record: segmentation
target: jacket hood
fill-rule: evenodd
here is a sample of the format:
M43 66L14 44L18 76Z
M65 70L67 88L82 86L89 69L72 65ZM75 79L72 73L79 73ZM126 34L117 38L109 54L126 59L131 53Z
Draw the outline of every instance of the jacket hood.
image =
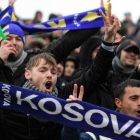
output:
M80 51L80 62L81 68L84 68L90 65L92 61L91 56L92 52L100 45L101 45L101 38L97 36L92 36L94 37L89 38L86 42L82 44Z

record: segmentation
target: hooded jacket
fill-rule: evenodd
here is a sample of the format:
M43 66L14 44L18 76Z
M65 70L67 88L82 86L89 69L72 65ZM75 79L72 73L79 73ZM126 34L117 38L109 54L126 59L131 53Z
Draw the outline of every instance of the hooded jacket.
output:
M109 86L108 85L108 81L107 74L106 74L103 72L105 74L104 77L99 85L98 84L96 88L93 88L93 86L90 87L88 91L89 96L88 96L83 100L92 104L93 104L107 108L112 109L114 109L114 97L112 92L111 91ZM80 62L81 68L79 69L74 73L72 78L74 79L78 78L83 74L87 72L90 68L92 63L94 63L95 60L92 60L91 57L92 51L94 51L100 44L101 46L101 38L96 36L97 37L92 37L81 46L80 55Z

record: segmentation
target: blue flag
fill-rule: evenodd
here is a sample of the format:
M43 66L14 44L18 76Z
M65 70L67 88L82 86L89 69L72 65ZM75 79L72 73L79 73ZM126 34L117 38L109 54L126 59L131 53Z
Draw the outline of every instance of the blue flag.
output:
M11 22L16 20L16 18L13 11L13 7L12 6L8 6L5 10L0 13L0 25L5 25Z
M26 35L39 34L43 32L47 32L55 30L77 30L84 29L95 28L104 26L104 23L102 18L99 12L99 9L103 9L101 10L105 13L103 14L107 14L108 10L108 1L107 4L106 3L105 7L102 7L92 10L67 16L61 17L44 22L31 25L25 25L20 23L16 21L15 22L15 18L12 19L13 8L10 6L0 14L0 25L6 25L11 22L15 24L16 24L21 27Z
M139 140L140 138L140 120L114 111L87 103L85 102L79 101L69 102L59 98L40 92L29 90L14 86L8 84L0 83L0 107L14 110L28 114L33 115L37 117L65 125L85 130L91 132L95 134L104 136L117 140Z

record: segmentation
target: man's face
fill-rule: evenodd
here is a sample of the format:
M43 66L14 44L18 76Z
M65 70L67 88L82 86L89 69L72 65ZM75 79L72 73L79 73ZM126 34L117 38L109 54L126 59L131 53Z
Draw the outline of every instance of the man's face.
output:
M30 70L26 70L25 72L25 76L27 80L28 80L36 87L43 92L48 92L50 93L53 89L56 83L57 79L57 72L56 68L49 64L43 59L41 59L38 65L34 67Z
M13 34L9 34L11 35L7 36L7 40L11 42L14 48L16 49L17 53L16 55L11 53L8 58L8 62L9 60L10 62L13 61L15 61L19 59L22 54L23 48L23 42L20 36Z
M136 49L133 49L132 47L126 50L122 50L121 52L120 61L124 67L134 67L135 64L137 59L138 59L138 55L135 50Z
M125 88L125 93L122 100L121 100L117 98L116 97L115 102L118 108L119 108L119 112L133 117L140 119L140 87L131 87L129 86Z
M73 61L67 61L65 64L65 68L64 75L67 76L71 76L75 70L75 65Z

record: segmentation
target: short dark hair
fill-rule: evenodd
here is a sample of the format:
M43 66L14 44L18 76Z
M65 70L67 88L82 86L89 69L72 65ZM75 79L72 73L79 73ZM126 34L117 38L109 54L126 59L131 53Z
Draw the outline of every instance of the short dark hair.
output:
M31 58L30 59L28 63L26 65L26 69L31 70L33 69L31 68L38 66L40 62L41 59L44 59L46 62L47 63L51 65L55 68L57 67L57 65L56 61L51 53L41 53L39 54L38 54L34 56Z
M129 79L125 81L118 85L116 89L114 94L115 96L115 98L119 98L119 99L123 100L123 97L125 93L125 88L128 87L140 87L140 81L138 80L133 79Z

